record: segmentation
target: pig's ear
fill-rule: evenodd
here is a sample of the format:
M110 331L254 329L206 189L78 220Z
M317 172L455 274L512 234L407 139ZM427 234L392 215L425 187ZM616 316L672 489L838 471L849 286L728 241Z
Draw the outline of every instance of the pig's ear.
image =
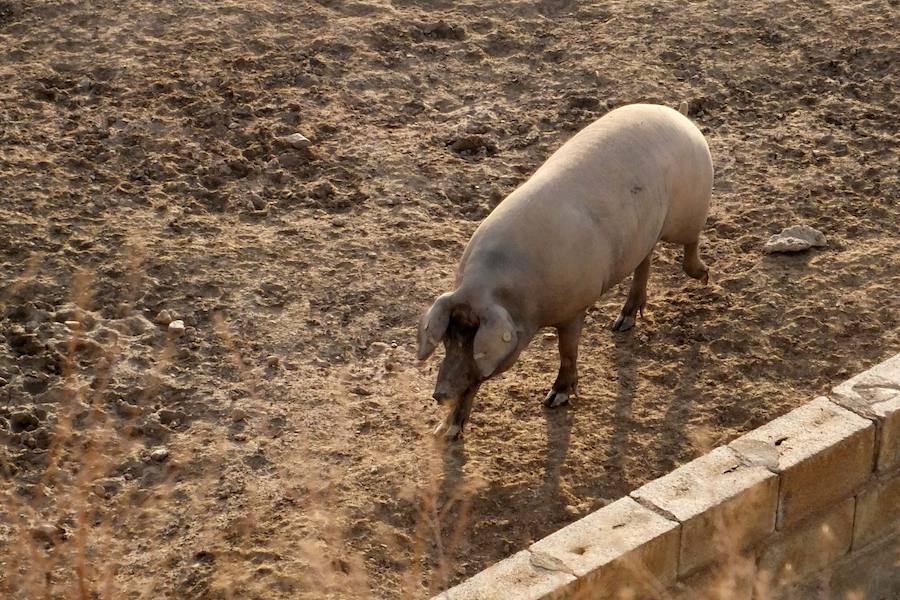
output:
M515 327L509 314L502 306L495 304L479 314L480 323L474 341L474 358L480 374L484 378L488 378L517 347L517 335Z
M451 303L450 298L452 294L448 292L440 296L422 317L418 327L418 347L417 356L418 360L424 360L432 354L445 335L449 322Z

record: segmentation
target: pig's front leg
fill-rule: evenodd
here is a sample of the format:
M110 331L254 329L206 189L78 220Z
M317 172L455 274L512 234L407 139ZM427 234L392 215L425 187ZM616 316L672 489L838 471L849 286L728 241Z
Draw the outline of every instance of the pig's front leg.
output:
M444 421L436 427L433 433L437 437L442 437L447 441L453 441L458 439L462 433L464 425L468 419L472 409L475 396L480 385L475 385L467 390L448 414Z
M577 357L581 331L586 313L582 312L574 319L568 323L557 327L560 358L560 368L556 380L544 401L544 405L552 408L567 403L570 397L574 395L577 382Z

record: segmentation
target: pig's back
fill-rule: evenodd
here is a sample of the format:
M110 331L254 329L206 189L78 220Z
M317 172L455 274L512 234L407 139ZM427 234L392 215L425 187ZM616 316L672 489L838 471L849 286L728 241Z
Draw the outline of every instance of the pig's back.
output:
M529 179L499 204L474 233L461 262L460 278L467 269L491 273L513 285L524 276L540 277L548 297L568 296L573 306L591 304L600 294L633 271L659 239L676 242L698 234L705 221L712 181L712 165L705 139L693 123L678 111L658 105L637 104L618 108L583 129L557 150ZM491 265L506 264L503 272Z

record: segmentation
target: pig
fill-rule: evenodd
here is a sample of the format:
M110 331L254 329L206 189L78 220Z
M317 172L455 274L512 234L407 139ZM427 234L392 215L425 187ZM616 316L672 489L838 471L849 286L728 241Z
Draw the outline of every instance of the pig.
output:
M698 252L701 232L705 226L713 182L713 165L706 139L686 115L683 102L681 111L655 104L632 104L616 108L583 129L550 156L529 179L507 196L478 226L461 256L453 290L439 296L419 320L417 359L425 361L442 341L445 351L432 398L453 407L433 434L453 441L461 435L481 383L508 370L540 329L551 326L557 330L560 361L558 375L543 403L550 408L565 404L576 393L578 344L587 309L609 289L633 273L627 298L611 329L628 331L645 308L653 249L660 240L684 246L682 268L687 275L707 284L709 271Z

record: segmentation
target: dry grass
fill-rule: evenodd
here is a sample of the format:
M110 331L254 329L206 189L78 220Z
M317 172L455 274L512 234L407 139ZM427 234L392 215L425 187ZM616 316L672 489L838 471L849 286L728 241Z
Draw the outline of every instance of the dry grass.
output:
M197 485L188 508L179 496L180 457L174 454L158 460L140 436L141 416L147 414L163 375L177 353L177 339L168 335L146 372L130 415L117 415L110 409L106 395L111 375L125 356L117 338L101 346L99 360L86 367L78 358L91 309L91 276L79 272L72 281L72 319L65 322L68 332L56 396L56 418L45 449L38 452L43 469L22 472L9 454L0 454L0 469L4 482L0 500L0 591L8 598L121 598L128 546L152 542L160 535L159 518L176 506L184 513L203 520L202 499L214 495L215 476L228 456L223 442L209 452L208 473ZM334 512L333 483L343 476L336 472L302 472L295 481L296 499L317 535L284 550L296 552L307 568L300 578L299 590L327 597L367 598L372 596L363 558L351 552ZM429 591L435 593L447 587L452 558L467 522L468 507L478 485L459 485L442 499L442 456L451 451L435 445L428 457L425 481L406 490L405 496L417 509L413 538L414 556L404 577L404 598L421 598L424 582L430 581ZM190 591L198 597L242 598L242 584L251 574L243 561L220 557L210 584ZM235 338L223 316L215 318L214 328L250 398L257 396L258 378L241 355L241 341ZM224 528L208 527L203 545L213 547L223 538L250 540L259 517L250 510ZM150 489L110 482L119 465L138 459L159 471ZM141 280L140 250L129 251L127 263L133 299L119 308L125 317L131 313ZM0 309L5 314L9 301L40 272L40 260L31 260L21 277L5 290ZM121 534L124 526L143 528L144 539L134 539ZM143 597L153 598L166 583L149 581ZM399 550L399 541L389 536L382 540L386 548ZM297 454L313 451L302 447Z
M184 474L180 468L183 456L155 457L141 436L142 419L177 351L177 339L168 335L145 373L130 417L115 414L106 403L110 376L126 355L117 337L102 346L101 357L88 368L78 360L91 303L92 278L85 272L73 277L72 313L58 385L56 421L41 457L42 470L22 472L10 457L2 454L3 491L0 497L0 590L8 598L75 598L82 600L132 596L154 598L167 582L144 578L142 593L127 582L129 547L158 543L167 514L177 510L187 518L210 521L200 537L201 547L251 548L261 516L251 509L222 527L203 500L215 496L216 474L225 468L228 454L224 439L209 449L205 473L192 482L196 486L190 499L179 492ZM386 552L402 556L403 544L411 545L413 559L403 567L402 597L412 599L436 594L449 587L453 564L469 523L469 508L484 483L477 478L464 482L453 479L446 465L457 459L454 448L432 443L423 448L425 469L419 482L409 486L403 495L416 514L410 539L388 535L381 541ZM269 549L292 554L305 567L298 577L297 591L309 597L374 598L364 556L354 553L336 510L335 485L345 474L337 470L311 472L300 469L294 473L294 486L288 496L305 516L310 534L293 543L269 539ZM737 523L720 520L713 541L722 560L695 589L675 593L664 586L640 563L627 563L638 588L621 590L617 597L694 598L725 599L752 585L757 598L774 597L777 590L794 582L789 568L775 575L758 570L754 557L740 550L732 533ZM240 599L254 574L241 554L218 553L214 571L178 592L185 597ZM258 374L251 369L240 351L245 340L238 340L221 314L214 321L214 329L249 398L259 396ZM152 485L142 486L112 478L127 461L142 461L152 473ZM9 287L0 307L4 312L11 297L39 272L39 261L34 260L15 284ZM127 262L135 299L140 285L140 252L135 250ZM419 393L414 383L401 377L395 383L397 395ZM297 448L299 463L315 464L308 455L315 448ZM835 542L831 532L823 528L822 549ZM200 566L212 556L200 551L193 559ZM126 316L132 312L133 300L121 307ZM423 426L418 439L430 439ZM125 533L141 531L139 540ZM253 501L252 493L248 507L265 505Z

